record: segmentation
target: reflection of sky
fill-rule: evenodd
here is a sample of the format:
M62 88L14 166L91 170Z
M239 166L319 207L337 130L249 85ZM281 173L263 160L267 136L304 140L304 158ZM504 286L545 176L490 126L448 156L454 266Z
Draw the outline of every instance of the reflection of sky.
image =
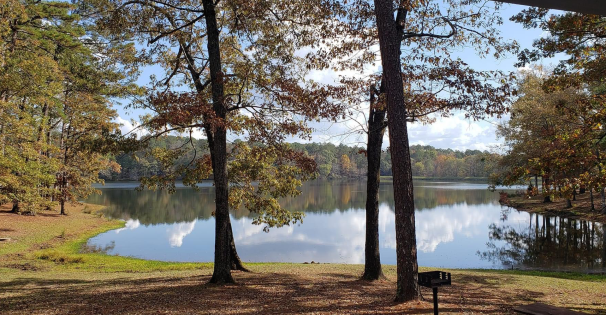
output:
M262 225L253 225L251 218L244 217L239 219L232 217L235 241L241 259L250 262L295 262L364 263L365 221L364 209L340 209L330 213L308 213L302 224L264 231ZM416 213L417 244L419 252L419 265L424 266L462 268L500 268L489 262L480 260L475 252L485 250L488 239L488 228L491 223L500 223L501 208L496 201L499 195L495 193L495 199L480 205L469 205L465 202L425 209ZM210 219L171 224L141 225L138 220L128 220L125 228L99 235L89 241L94 245L104 246L114 241L116 246L109 253L157 260L178 261L212 261L214 250L214 221ZM386 203L381 203L379 225L382 263L395 265L395 230L393 209ZM514 225L517 220L523 221L520 226L527 226L528 215L512 211L506 224Z
M188 222L173 224L167 229L168 240L171 247L182 247L184 237L190 234L194 229L196 221L191 221L193 222Z

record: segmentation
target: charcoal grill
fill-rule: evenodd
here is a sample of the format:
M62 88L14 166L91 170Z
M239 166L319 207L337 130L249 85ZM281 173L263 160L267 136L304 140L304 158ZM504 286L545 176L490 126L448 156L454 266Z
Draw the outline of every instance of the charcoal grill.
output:
M437 271L433 271L427 272L418 273L418 285L429 288L433 289L433 294L434 314L437 315L439 314L438 307L438 288L442 286L446 286L451 285L451 274L447 272Z

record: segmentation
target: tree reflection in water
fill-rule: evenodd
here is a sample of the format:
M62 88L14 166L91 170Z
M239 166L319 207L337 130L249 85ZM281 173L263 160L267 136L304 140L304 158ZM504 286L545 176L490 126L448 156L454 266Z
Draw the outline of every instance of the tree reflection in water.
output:
M489 240L487 244L488 250L477 254L483 259L522 269L577 270L602 269L606 268L606 226L599 223L581 220L535 214L530 213L527 227L491 224L489 228Z
M503 211L498 201L498 193L488 191L483 184L415 182L415 203L417 214L417 240L420 262L426 266L462 268L506 268L513 265L520 268L556 269L603 268L605 260L604 229L602 224L519 213L514 210ZM305 212L307 216L300 226L276 229L264 234L261 226L252 226L252 215L244 209L231 210L234 233L241 250L241 256L248 261L281 261L296 262L309 261L363 263L365 183L357 181L330 181L320 180L304 183L301 196L280 201L286 209ZM148 259L187 261L207 261L213 257L212 214L214 210L214 190L210 183L197 190L179 187L173 195L160 191L135 191L136 183L110 183L101 196L93 196L86 201L106 206L105 216L127 220L125 228L103 234L90 241L102 247L116 241L115 248L108 250L113 254L133 255ZM384 263L395 263L394 198L391 183L385 181L380 188L381 211L380 218L381 255Z
M206 220L210 219L215 209L214 200L214 187L202 187L196 191L190 188L180 188L172 195L162 191L136 191L134 183L130 189L102 189L102 195L92 195L86 202L107 206L103 213L108 217L129 220L137 220L144 225L167 223L188 222L197 219ZM360 181L331 181L319 180L305 183L302 187L302 194L295 198L287 198L279 201L287 210L311 213L332 213L336 211L343 212L353 209L360 210L365 209L365 183ZM436 189L438 183L426 182L417 182L415 188L415 206L417 211L431 210L439 206L464 204L471 205L480 205L490 203L497 203L493 193L489 191L482 185L476 185L476 189L461 190L457 189ZM380 202L388 205L391 211L394 205L394 198L391 183L382 183L380 190ZM253 216L245 209L232 209L231 213L235 219ZM450 183L440 183L441 187L449 187Z

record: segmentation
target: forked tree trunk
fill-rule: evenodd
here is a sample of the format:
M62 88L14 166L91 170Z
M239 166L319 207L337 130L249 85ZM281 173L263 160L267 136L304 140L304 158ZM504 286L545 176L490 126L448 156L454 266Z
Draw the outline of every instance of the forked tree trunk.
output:
M384 108L377 108L374 88L371 88L370 95L370 113L368 123L367 158L368 163L367 186L366 214L365 265L364 273L362 278L366 280L378 280L383 276L380 259L379 232L379 199L380 177L380 166L381 152L385 127L385 112ZM385 106L381 104L378 106Z
M236 270L248 272L251 271L244 267L244 266L237 252L231 223L231 219L229 217L228 231L229 235L230 247L231 270Z
M387 98L388 123L393 175L393 185L395 200L396 253L397 257L397 287L395 300L399 302L409 301L418 299L419 289L417 284L418 272L413 189L411 165L407 129L407 113L405 107L400 57L402 52L400 48L402 35L396 24L394 17L394 2L390 0L374 0L383 72Z
M234 283L231 273L231 269L230 224L228 198L227 153L226 126L222 125L207 125L205 129L210 147L215 187L215 201L216 205L215 216L215 246L214 269L210 283ZM213 104L213 111L218 119L226 119L227 109L224 103L224 86L221 62L219 34L214 1L210 0L202 0L207 30L207 45L210 75ZM206 124L213 123L206 120Z

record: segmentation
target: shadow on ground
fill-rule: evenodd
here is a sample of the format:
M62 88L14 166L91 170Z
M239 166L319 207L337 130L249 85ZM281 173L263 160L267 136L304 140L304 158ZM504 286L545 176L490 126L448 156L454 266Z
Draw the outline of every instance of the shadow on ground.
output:
M96 280L39 278L23 276L7 282L0 282L0 308L3 314L150 314L155 313L192 314L297 314L305 313L322 314L429 314L433 312L430 289L423 289L423 294L428 300L402 304L392 302L396 284L390 280L371 282L359 280L357 276L348 272L341 273L332 270L328 272L318 272L314 274L297 274L285 272L270 272L236 273L237 284L223 286L207 284L210 275L196 274L189 276L168 276L160 274L151 274L142 279L140 275L132 277L127 274L113 279ZM466 277L451 287L440 290L440 304L442 313L480 313L495 314L512 313L511 308L520 303L540 298L543 293L527 291L518 291L514 294L498 291L497 278L483 277Z

